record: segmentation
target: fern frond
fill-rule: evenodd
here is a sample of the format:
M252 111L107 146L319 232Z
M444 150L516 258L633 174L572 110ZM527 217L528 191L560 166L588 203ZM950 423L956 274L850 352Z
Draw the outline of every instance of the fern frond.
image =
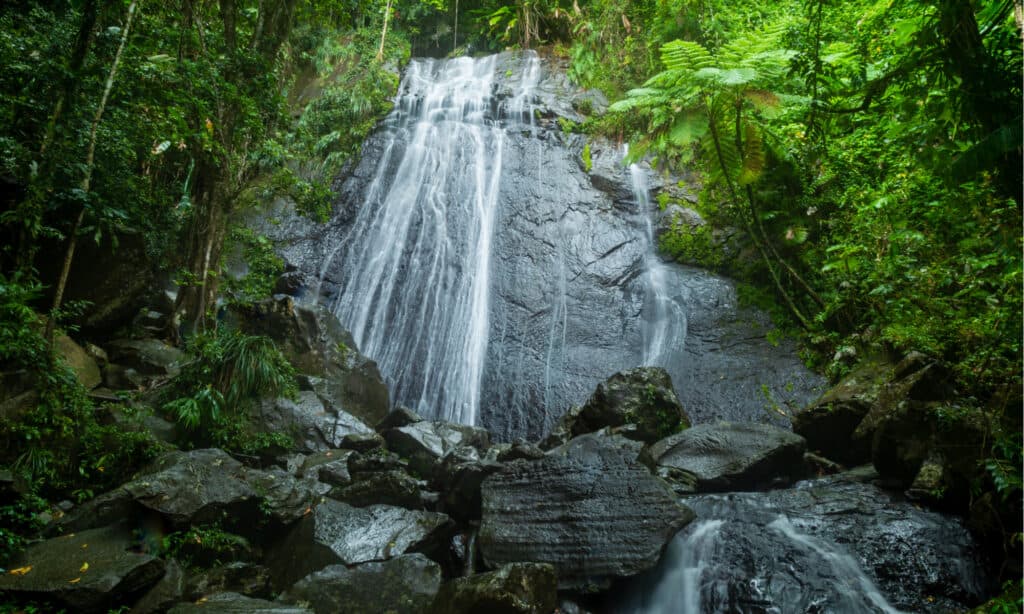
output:
M738 182L742 185L748 185L756 181L761 175L765 167L766 159L761 133L754 124L748 123L744 127L744 139L742 167L738 177Z
M667 70L679 70L686 69L695 71L715 64L714 58L708 50L698 43L692 41L674 40L662 46L661 51L661 59Z

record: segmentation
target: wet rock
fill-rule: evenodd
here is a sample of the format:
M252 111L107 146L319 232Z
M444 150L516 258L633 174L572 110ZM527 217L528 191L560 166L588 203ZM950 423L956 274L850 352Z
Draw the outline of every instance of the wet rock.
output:
M299 471L300 477L316 477L319 481L332 486L344 486L350 483L352 479L348 466L349 459L356 453L350 450L329 450L305 458Z
M431 476L436 466L444 457L460 447L472 447L479 451L485 449L489 444L489 435L486 430L475 427L445 422L423 421L388 430L383 433L388 449L409 460L410 466L413 470L424 476Z
M350 568L343 565L332 565L305 577L292 586L279 600L306 604L318 614L362 614L370 612L386 612L396 614L420 614L428 611L441 585L441 570L439 565L420 554L410 554L396 557L388 561L364 563Z
M558 579L552 565L533 563L511 563L495 571L452 580L443 585L431 614L461 614L473 612L486 612L492 614L537 614L554 612L558 605L557 591Z
M545 451L535 444L524 442L516 442L510 446L507 450L501 452L497 455L496 460L501 463L510 462L516 460L537 460L545 457Z
M166 569L162 578L134 604L129 614L152 614L165 612L177 603L183 601L185 593L185 573L179 564L173 559L169 559L166 563Z
M566 430L573 436L596 431L605 427L617 427L629 424L637 426L637 439L650 443L690 426L690 421L674 392L670 378L666 370L656 367L642 367L617 373L604 382L598 385L593 395L578 411L567 415Z
M345 449L353 450L364 453L371 452L385 446L385 441L380 435L374 432L360 432L356 433L351 433L343 437L339 447Z
M306 374L307 388L316 392L329 411L345 412L369 424L374 424L384 417L389 406L388 392L375 363L359 353L351 336L338 322L336 317L321 306L299 306L291 296L279 295L272 299L267 299L247 308L235 308L234 316L238 321L240 329L249 334L265 335L270 337L301 374Z
M423 418L413 411L405 407L400 406L389 413L375 427L378 432L382 432L390 429L408 426L423 421Z
M940 613L961 611L981 601L989 589L983 552L959 518L924 510L863 481L865 476L842 474L798 484L796 488L757 493L732 493L686 497L701 520L681 531L656 572L621 591L630 597L612 607L613 611L649 611L665 604L687 603L698 612L749 612L755 603L757 612L873 612L890 611ZM700 577L693 585L678 580L686 573Z
M403 471L392 470L359 474L357 480L331 489L327 496L333 499L344 502L356 507L363 507L376 504L390 505L413 510L433 509L438 499L437 493L430 492L426 481L413 478Z
M215 567L192 576L188 579L185 595L190 600L200 599L204 595L226 592L237 593L248 597L269 598L272 594L269 570L263 566L243 561L238 561Z
M200 599L193 603L179 604L170 610L168 614L314 614L312 610L304 607L285 604L247 597L241 594L225 592L211 595Z
M165 377L172 377L178 375L185 356L182 351L157 339L119 339L111 342L108 346L111 361L144 376Z
M885 361L866 361L825 393L822 397L806 408L796 413L792 423L793 431L806 439L809 449L818 451L828 457L847 464L858 464L870 460L870 438L854 438L854 432L872 407L876 404L892 373L892 366Z
M157 513L174 528L221 521L225 517L240 530L256 531L256 520L269 518L285 524L301 518L317 496L316 483L311 480L300 480L280 469L265 471L247 468L219 449L205 449L188 452L174 451L161 456L137 478L80 506L61 523L66 530L80 530L93 527L114 518L139 518L145 511Z
M692 520L692 511L678 503L667 486L636 461L636 448L621 438L584 435L540 460L512 462L483 481L482 488L482 522L479 535L479 547L487 566L498 567L513 562L551 563L558 574L559 588L581 590L605 587L615 578L631 576L655 565L665 545L680 528Z
M56 600L75 612L99 612L121 604L130 603L132 599L159 580L164 573L165 563L153 555L132 551L136 545L127 529L117 526L111 526L55 538L30 546L9 567L13 570L23 569L24 573L7 573L0 575L0 592L26 600Z
M803 455L806 447L803 438L788 431L765 424L720 422L716 424L702 424L662 440L652 446L649 451L650 457L658 467L665 467L691 474L696 478L696 488L701 491L740 490L761 488L790 482L804 475Z
M78 380L86 389L90 390L99 386L102 381L100 369L95 360L85 350L66 335L62 334L55 337L55 350L58 354L72 370Z
M442 511L463 523L479 520L481 516L481 486L484 479L501 469L501 463L456 453L446 456L436 471L435 481L441 494Z
M317 452L341 447L345 437L354 434L367 434L372 432L370 428L356 418L342 411L327 409L318 395L311 391L301 391L294 400L285 398L269 399L262 402L260 406L261 427L268 432L277 432L290 434L295 438L297 450L303 452Z
M274 582L280 587L287 587L308 574L334 564L353 565L366 562L386 560L405 553L421 552L428 555L444 549L454 530L454 525L447 516L431 512L413 511L393 506L377 505L359 508L328 499L300 521L269 555L269 563L274 575Z

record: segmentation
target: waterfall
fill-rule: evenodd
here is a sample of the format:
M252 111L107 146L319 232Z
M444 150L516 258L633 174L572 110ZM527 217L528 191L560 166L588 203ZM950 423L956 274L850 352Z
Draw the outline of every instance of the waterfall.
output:
M672 279L668 268L657 255L657 246L651 218L651 205L646 173L637 163L629 166L631 184L645 232L644 236L647 247L644 260L645 290L641 328L643 343L643 365L667 367L672 355L677 355L682 350L687 334L687 318L683 305L670 294ZM625 148L624 155L629 152Z
M621 147L590 139L593 166L586 169L580 154L589 138L570 131L562 118L579 118L569 102L575 91L553 61L528 51L470 59L413 59L407 67L390 114L364 144L363 157L339 179L336 213L315 246L295 244L293 258L320 280L316 293L351 333L359 351L377 362L395 403L412 408L425 417L486 427L497 440L541 439L570 406L584 402L598 384L616 372L642 365L666 367L691 418L748 419L763 412L763 388L751 381L768 382L775 399L810 399L814 382L795 358L767 361L763 356L780 354L751 323L758 318L738 317L734 288L729 281L698 270L660 261L653 229L649 181L656 181L647 166L624 167Z
M897 614L901 611L890 604L862 567L863 563L842 545L851 538L838 529L834 534L822 529L820 510L808 515L807 500L834 510L835 500L847 496L839 490L829 493L798 487L794 491L772 493L741 493L687 497L684 502L695 510L700 519L678 535L669 546L658 568L630 586L616 611L634 614L706 614L722 612L745 612L761 614L786 614L790 612L824 612ZM852 505L867 525L907 536L932 520L923 514L921 519L893 518L891 529L886 529L887 516L872 517L870 504L862 501ZM869 487L856 486L850 500L866 496Z
M394 397L429 415L449 421L474 424L478 417L482 371L488 344L491 259L499 181L502 171L506 129L494 120L492 88L495 75L495 55L485 59L413 60L409 65L393 111L384 124L387 141L352 228L324 261L320 278L336 259L343 263L343 273L332 309L350 330L361 351L377 360ZM516 95L505 101L498 114L521 121L530 115L531 90L539 75L538 58L527 55L523 80Z

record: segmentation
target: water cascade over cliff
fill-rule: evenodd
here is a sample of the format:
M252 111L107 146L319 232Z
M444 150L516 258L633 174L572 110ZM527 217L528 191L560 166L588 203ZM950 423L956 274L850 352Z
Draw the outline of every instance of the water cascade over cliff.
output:
M645 364L668 368L687 411L697 419L762 420L770 403L799 405L811 399L821 380L804 369L791 350L774 348L764 338L770 326L763 314L738 308L733 283L703 271L664 263L657 257L652 218L658 214L649 193L664 181L643 164L626 168L620 145L590 142L591 169L580 158L587 138L565 130L565 120L582 120L571 105L581 94L550 61L528 52L473 59L415 59L407 67L393 111L364 146L363 158L339 182L336 215L327 229L277 230L278 238L294 231L296 240L285 248L286 257L318 280L317 293L351 332L361 351L378 362L395 401L430 417L486 426L498 439L540 438L571 405L583 402L597 383L617 371Z

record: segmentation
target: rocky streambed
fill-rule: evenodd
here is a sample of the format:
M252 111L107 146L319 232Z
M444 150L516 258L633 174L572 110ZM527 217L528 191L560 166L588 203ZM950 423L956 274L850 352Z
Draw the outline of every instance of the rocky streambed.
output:
M410 410L366 403L374 366L350 347L346 360L366 378L361 388L328 351L343 333L323 311L299 307L284 296L238 318L243 328L278 317L279 344L295 358L305 355L308 384L298 401L283 399L263 404L265 427L295 435L295 448L270 459L236 458L219 449L170 450L129 482L73 508L50 524L47 538L31 545L0 579L0 590L10 598L56 604L79 613L128 606L132 612L770 612L951 611L976 604L989 591L984 560L961 520L922 509L875 485L881 478L871 468L803 481L838 466L807 451L805 438L764 423L711 422L691 424L664 369L650 367L620 372L599 385L584 404L565 414L542 442L495 443L482 428L425 419ZM178 548L166 548L168 536L176 536Z

